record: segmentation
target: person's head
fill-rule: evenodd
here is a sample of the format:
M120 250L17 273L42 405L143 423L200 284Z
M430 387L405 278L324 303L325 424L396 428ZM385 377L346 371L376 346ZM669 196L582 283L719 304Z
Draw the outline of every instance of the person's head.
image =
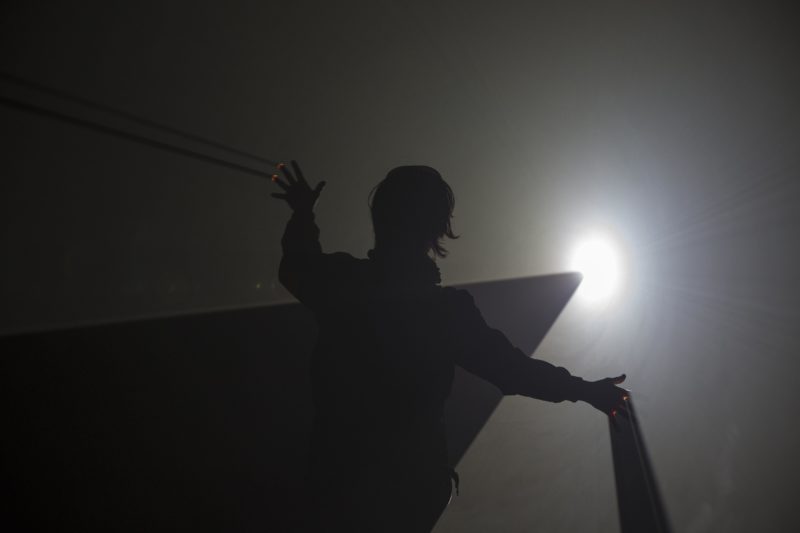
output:
M370 192L370 207L376 247L401 249L411 252L421 251L427 254L431 249L437 257L445 257L447 252L442 243L444 236L453 239L457 238L451 227L451 220L455 202L452 190L435 169L427 166L401 166L391 170L384 179Z

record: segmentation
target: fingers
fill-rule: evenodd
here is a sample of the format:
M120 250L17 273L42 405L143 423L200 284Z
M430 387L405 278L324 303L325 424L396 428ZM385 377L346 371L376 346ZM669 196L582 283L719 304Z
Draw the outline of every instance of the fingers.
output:
M280 179L280 177L276 174L271 175L271 180L278 185L284 190L286 191L289 189L289 185L287 183Z
M271 175L271 180L284 190L285 194L282 193L270 194L275 198L287 200L293 209L307 208L313 208L314 205L322 190L326 185L325 181L320 181L312 191L302 172L297 162L292 159L291 164L293 172L289 169L285 163L279 163L277 167L283 175L283 178L277 174Z
M617 430L619 428L617 424L617 420L621 418L630 421L631 418L629 410L623 405L619 405L609 411L608 415L610 420Z
M629 391L625 390L626 389L617 388L619 395L617 399L613 408L612 407L609 414L612 418L617 416L621 416L626 419L630 420L630 412L628 406L628 401L630 397Z
M625 381L627 375L623 374L622 375L615 377L608 377L601 380L599 381L612 384L616 385L621 383Z
M279 170L283 173L286 179L290 185L297 183L297 181L285 163L279 163L277 166Z
M291 160L291 164L298 181L302 184L306 186L308 186L308 184L298 164L295 160Z
M630 397L629 391L617 387L618 396L616 409L619 411L623 411L627 414L628 408L627 403Z
M609 420L609 424L614 431L619 432L620 430L616 417L616 413L612 411L608 418Z
M625 389L620 387L614 386L613 389L615 396L619 398L623 401L627 401L630 397L630 390Z

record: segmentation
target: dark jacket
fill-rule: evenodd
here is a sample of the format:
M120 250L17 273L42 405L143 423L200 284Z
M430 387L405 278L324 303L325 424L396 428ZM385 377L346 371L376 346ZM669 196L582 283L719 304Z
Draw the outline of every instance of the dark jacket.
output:
M382 485L400 475L408 478L408 484L443 483L448 460L442 415L445 401L449 394L456 364L497 386L505 395L518 394L553 402L577 399L581 381L562 368L529 357L511 344L501 332L488 326L466 290L440 286L439 270L429 257L393 257L370 250L369 259L357 259L346 253L322 253L312 212L297 212L290 219L282 240L284 254L280 267L280 282L315 315L319 328L311 369L315 416L311 449L311 478L316 491L333 491L324 498L339 498L352 487L355 492L349 496L361 502Z

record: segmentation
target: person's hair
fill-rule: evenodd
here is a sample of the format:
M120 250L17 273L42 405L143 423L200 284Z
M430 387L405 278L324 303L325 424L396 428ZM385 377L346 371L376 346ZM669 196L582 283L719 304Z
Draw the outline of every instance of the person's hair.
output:
M443 237L454 239L459 238L452 231L451 220L455 203L454 195L450 187L436 170L427 166L401 166L392 169L382 181L370 192L369 203L376 243L406 243L423 246L428 250L432 250L436 256L445 257L448 253L442 244Z

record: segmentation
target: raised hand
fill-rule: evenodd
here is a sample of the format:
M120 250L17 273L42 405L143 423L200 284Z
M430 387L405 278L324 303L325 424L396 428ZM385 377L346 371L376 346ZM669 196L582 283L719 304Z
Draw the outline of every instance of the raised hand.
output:
M612 418L618 414L627 415L626 401L629 399L629 391L617 386L625 380L626 376L624 374L614 378L609 377L598 381L591 382L587 382L583 400L602 412L612 417Z
M272 175L272 180L286 192L283 193L271 193L272 197L285 200L294 211L311 211L313 208L326 182L324 181L319 182L312 190L302 173L299 166L296 161L292 160L291 162L294 174L290 171L284 163L280 163L278 167L284 175L285 179L281 179L277 174Z

